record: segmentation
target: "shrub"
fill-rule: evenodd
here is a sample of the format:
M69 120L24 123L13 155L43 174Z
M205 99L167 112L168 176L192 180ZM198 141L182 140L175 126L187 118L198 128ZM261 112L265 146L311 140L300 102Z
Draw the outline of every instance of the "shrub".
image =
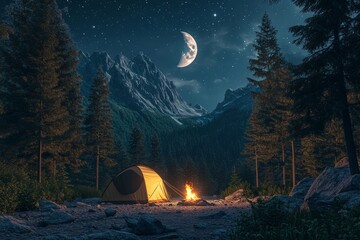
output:
M75 193L74 197L85 198L100 197L101 195L101 193L95 188L82 185L79 185L74 187L74 193Z
M252 215L245 215L238 221L237 226L230 235L230 239L245 239L243 240L258 239L276 240L280 239L297 240L306 240L349 239L359 239L360 233L360 210L356 208L350 211L343 211L341 214L337 213L324 213L320 214L306 213L288 213L283 210L281 203L277 202L269 204L259 203L252 206Z
M265 196L282 195L286 195L290 193L291 188L287 187L279 186L272 184L264 184L257 188L253 186L247 182L240 182L236 184L231 184L221 193L221 197L223 198L233 193L239 189L243 189L244 191L244 197L248 198L252 198L258 196Z
M26 170L18 167L0 162L0 213L7 213L15 211L21 211L30 210L35 208L39 200L44 199L60 202L65 200L69 200L73 198L73 191L66 174L59 171L60 173L57 177L45 178L41 184L37 183L27 175Z

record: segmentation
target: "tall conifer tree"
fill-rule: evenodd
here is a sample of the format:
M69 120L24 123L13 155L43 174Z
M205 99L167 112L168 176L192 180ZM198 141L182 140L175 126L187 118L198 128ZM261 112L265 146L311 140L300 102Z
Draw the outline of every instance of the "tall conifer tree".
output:
M285 186L286 181L285 160L285 145L288 140L288 125L291 114L290 110L291 106L291 100L285 95L291 78L288 70L279 48L276 37L276 29L272 27L271 22L267 14L265 14L262 19L259 32L256 32L256 39L254 47L258 57L249 61L250 65L249 69L253 72L255 79L249 78L249 81L258 86L261 90L257 93L254 93L254 107L247 134L249 141L245 152L252 153L256 161L256 181L258 185L258 164L259 156L262 156L261 161L269 160L277 156L279 145L281 150L282 168L282 181Z
M139 128L134 128L132 132L130 141L129 146L129 150L130 162L132 165L141 164L145 164L146 162L145 150L143 136Z
M109 95L108 80L106 75L102 69L100 68L96 74L90 90L89 103L86 120L85 120L87 144L87 150L91 157L91 161L94 161L96 175L95 182L96 189L99 189L99 184L100 160L107 166L112 166L114 163L111 157L114 152L114 142L113 135L112 116L109 101Z
M59 19L61 15L55 0L46 0L32 1L18 0L10 9L10 25L12 30L9 36L9 50L6 56L6 82L5 87L7 94L5 105L6 113L2 120L10 130L4 140L9 146L9 156L13 155L17 159L23 159L25 164L31 165L36 158L37 161L37 169L38 181L41 182L43 165L55 161L60 158L64 144L62 140L69 127L69 114L67 110L62 104L65 94L59 80L60 61L58 48L59 44L58 35Z
M359 16L360 11L359 4L354 1L345 0L333 1L318 0L314 1L306 0L294 0L293 2L305 12L312 13L311 17L307 18L304 25L295 26L290 29L297 38L296 43L303 46L310 54L302 63L297 72L297 79L294 81L292 93L295 101L294 105L294 109L300 117L295 123L295 128L302 129L304 133L324 131L326 123L334 119L341 119L344 133L351 175L359 173L359 168L357 160L357 155L353 132L348 99L348 84L352 84L354 79L353 71L351 66L358 66L359 62L358 57L354 58L353 49L349 43L350 39L356 35L356 16ZM358 81L358 74L355 79Z

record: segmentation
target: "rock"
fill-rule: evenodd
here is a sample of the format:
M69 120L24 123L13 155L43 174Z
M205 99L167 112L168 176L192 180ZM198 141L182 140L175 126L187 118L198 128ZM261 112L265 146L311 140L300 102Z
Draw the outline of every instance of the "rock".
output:
M93 209L89 209L88 211L89 213L93 213L97 211Z
M101 203L101 199L99 198L85 198L83 199L76 199L77 202L80 202L88 204L97 204Z
M358 191L360 191L360 174L356 174L351 176L350 177L348 181L343 187L340 192Z
M226 215L228 215L223 211L219 211L219 212L213 214L202 216L197 217L200 219L218 219Z
M244 197L244 190L242 189L240 189L231 194L225 197L225 200L228 201L233 201L241 199Z
M333 168L327 168L315 179L304 199L304 204L302 205L302 209L306 210L322 212L323 211L332 211L337 209L341 205L352 205L356 204L358 197L360 193L360 174L350 175L349 166Z
M308 191L315 179L313 178L308 177L303 179L295 185L289 195L290 196L296 198L304 199L304 198Z
M348 209L352 209L360 207L360 191L348 191L350 192L346 192L340 193L337 197L337 201L341 201L340 202L343 206L343 208Z
M76 220L75 219L71 214L64 212L60 211L56 211L54 212L53 212L42 221L38 224L41 226L54 225L70 223Z
M178 234L174 233L169 233L171 234L168 234L161 236L156 239L160 240L174 239L178 239L179 238Z
M208 224L202 223L197 223L199 224L195 224L192 226L196 229L206 229L208 226Z
M61 206L51 201L47 200L40 200L39 203L39 210L42 211L49 211L54 210L61 209Z
M136 219L132 217L124 217L128 227L131 228L134 233L138 235L152 235L161 234L169 231L162 223L161 221L151 216L147 215L143 215Z
M138 223L138 219L128 216L124 216L124 219L128 227L132 229L135 228L136 228L136 227Z
M148 206L152 207L155 206L159 206L155 204L156 203L151 202L147 204L149 205Z
M200 199L199 200L193 201L187 201L183 200L177 203L178 206L214 206L215 204L207 202L206 200Z
M84 235L73 240L117 240L119 239L124 240L140 240L140 238L134 234L122 231L111 230L107 230L107 231L89 234L88 235Z
M111 226L111 230L112 229L119 231L121 231L125 228L123 226L119 226L119 225L112 224Z
M108 208L104 210L106 217L110 217L115 215L116 214L116 210L112 208Z
M345 157L335 163L335 168L341 167L348 166L348 157Z
M274 197L269 200L265 203L266 205L277 204L279 203L281 208L281 210L283 210L287 212L293 213L300 210L301 207L303 203L303 199L299 198L292 197L287 195L275 195Z
M65 204L63 205L67 207L65 208L76 208L78 206L76 202L68 202L66 201L62 204Z
M20 234L32 232L33 231L32 228L31 228L23 223L23 221L11 216L0 216L0 233L20 233Z

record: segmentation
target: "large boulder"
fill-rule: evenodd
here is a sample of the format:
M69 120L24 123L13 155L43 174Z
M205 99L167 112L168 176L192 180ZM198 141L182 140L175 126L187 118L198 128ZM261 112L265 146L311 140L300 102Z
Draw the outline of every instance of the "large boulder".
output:
M265 204L269 206L273 204L280 204L280 206L283 211L292 213L300 210L301 207L303 203L303 199L289 196L287 195L275 195L275 196L265 202Z
M20 234L32 232L33 231L30 227L26 225L20 220L14 217L10 216L0 216L0 236L2 235L1 233L20 233Z
M136 234L139 235L154 235L169 232L169 229L163 225L161 221L149 215L143 215L138 218L138 219L133 217L125 216L124 217L128 227Z
M54 202L47 200L40 200L39 203L39 210L42 211L48 211L55 210L63 208L64 207L62 207Z
M44 220L40 222L40 226L54 225L70 223L75 221L75 219L71 214L61 211L55 211L53 212L47 216L46 216Z
M316 211L328 211L335 210L340 206L346 206L354 205L357 201L358 196L360 193L360 175L350 175L349 166L343 166L345 167L331 168L326 168L315 180L311 186L304 199L304 203L301 208L305 210Z
M244 190L242 189L238 189L238 190L231 194L225 197L226 202L227 201L231 201L242 200L244 197Z
M295 185L289 195L290 196L295 198L304 199L308 191L313 183L315 179L313 178L308 177L303 179Z

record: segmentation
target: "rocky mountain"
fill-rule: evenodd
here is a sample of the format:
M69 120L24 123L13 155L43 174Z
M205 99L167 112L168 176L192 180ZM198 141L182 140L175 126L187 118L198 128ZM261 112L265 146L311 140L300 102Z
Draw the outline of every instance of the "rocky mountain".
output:
M198 105L193 105L186 103L178 93L174 84L170 81L165 76L148 57L141 53L131 60L121 54L112 59L106 52L95 52L90 56L80 51L80 65L79 70L84 79L83 90L86 94L90 87L92 79L100 65L109 76L110 99L120 105L136 111L141 111L145 110L156 113L160 113L176 117L188 117L201 116L207 113L205 109Z
M210 122L216 118L220 116L226 112L232 110L238 110L242 112L251 112L253 103L252 93L259 91L258 87L250 83L248 85L242 88L239 88L235 90L229 89L225 92L224 100L217 104L216 108L210 113L198 118L198 123L206 123Z

